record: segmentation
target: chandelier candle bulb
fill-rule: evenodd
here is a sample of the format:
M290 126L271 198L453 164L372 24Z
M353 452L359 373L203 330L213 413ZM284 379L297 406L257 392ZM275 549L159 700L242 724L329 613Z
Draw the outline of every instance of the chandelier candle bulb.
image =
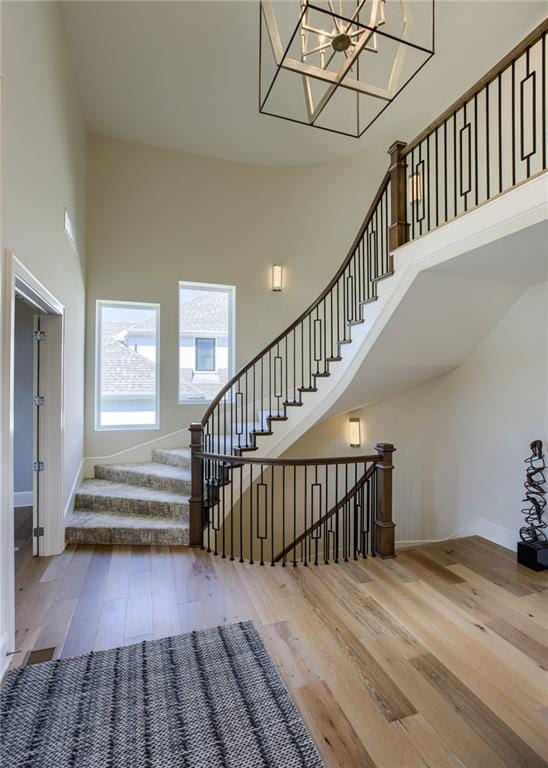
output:
M272 267L272 291L281 292L283 288L283 265L279 264L273 264Z

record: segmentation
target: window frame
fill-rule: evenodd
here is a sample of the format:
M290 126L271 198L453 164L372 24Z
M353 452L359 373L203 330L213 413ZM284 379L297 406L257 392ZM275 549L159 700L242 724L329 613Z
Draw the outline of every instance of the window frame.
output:
M148 431L160 429L160 350L161 307L159 303L147 302L109 300L97 299L95 311L96 316L95 329L95 347L94 354L95 376L94 409L94 428L96 432L115 431L133 431L144 430ZM103 308L123 308L125 307L133 309L152 310L156 313L156 346L155 369L155 419L153 424L101 425L101 332L102 312Z
M195 342L195 352L194 371L197 373L217 373L217 339L214 337L202 337L196 336L194 340ZM198 342L209 341L213 342L213 368L204 368L198 367Z
M178 307L177 318L178 340L177 365L177 393L179 405L207 405L212 402L212 398L203 398L184 396L181 390L180 378L181 374L181 339L185 332L180 326L181 304L181 290L186 289L193 289L201 291L222 292L227 293L229 298L228 323L228 369L227 376L229 381L233 376L235 371L236 319L236 287L233 285L197 282L185 280L179 280L177 289L178 293ZM217 354L218 340L215 336L216 366L217 366ZM196 371L200 373L215 373L218 369L214 371Z

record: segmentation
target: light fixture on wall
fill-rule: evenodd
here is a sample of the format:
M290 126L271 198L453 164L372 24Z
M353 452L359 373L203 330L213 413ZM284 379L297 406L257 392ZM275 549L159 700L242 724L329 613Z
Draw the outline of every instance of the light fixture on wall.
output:
M413 4L405 0L261 0L259 56L259 109L261 113L354 137L360 137L434 54L434 0Z
M283 265L279 264L272 264L272 274L271 279L272 291L278 292L282 291L283 287Z
M361 438L360 419L356 417L349 418L348 424L349 440L350 447L357 448L361 446Z
M411 175L408 180L408 200L411 205L417 205L421 202L422 198L422 174L418 172Z

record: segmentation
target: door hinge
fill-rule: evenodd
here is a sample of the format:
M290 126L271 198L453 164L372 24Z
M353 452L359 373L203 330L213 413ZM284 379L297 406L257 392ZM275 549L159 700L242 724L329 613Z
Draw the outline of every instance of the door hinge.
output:
M36 472L40 472L44 471L45 467L45 463L41 461L37 461L33 463L33 470Z
M35 527L33 530L33 535L36 537L42 537L44 534L44 527L42 526L38 526L40 527Z
M43 406L45 403L45 397L40 395L34 396L33 403L33 404L38 407Z
M37 330L36 329L33 333L33 337L35 341L40 342L45 340L46 336L46 335L45 331Z

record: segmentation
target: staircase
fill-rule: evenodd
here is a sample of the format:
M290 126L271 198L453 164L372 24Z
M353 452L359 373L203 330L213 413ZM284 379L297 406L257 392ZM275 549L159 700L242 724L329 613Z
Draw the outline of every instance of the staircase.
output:
M347 412L361 403L344 401L355 379L363 396L363 382L375 390L374 369L365 359L382 327L424 266L428 235L437 259L447 249L439 235L473 210L544 175L547 167L546 100L535 98L534 76L546 92L546 40L548 25L546 20L410 143L395 141L389 149L390 165L343 262L320 296L294 321L230 379L213 400L200 422L190 425L190 450L154 451L150 463L95 466L95 479L85 481L77 494L75 508L67 522L67 542L200 545L231 559L288 564L328 562L371 554L391 558L395 552L394 523L392 519L392 443L377 443L376 454L324 458L288 459L279 458L297 438L326 415ZM446 302L436 310L431 294L423 296L421 305L431 310L425 333L417 335L427 343L431 324L440 326L449 313ZM395 377L408 350L400 346L399 353L380 361ZM388 396L386 378L378 386L377 398ZM458 295L458 316L471 309ZM411 373L422 366L415 356L407 362ZM410 245L421 251L410 260ZM390 301L385 317L375 324Z
M543 95L546 83L546 40L548 21L543 22L458 100L408 144L396 140L389 149L390 165L347 255L329 284L305 311L229 380L212 402L199 423L191 424L191 454L190 543L234 559L285 564L288 554L292 562L317 563L371 553L383 557L394 556L394 524L392 520L392 444L378 443L378 455L297 459L279 458L294 441L336 405L342 414L342 396L354 379L381 324L373 325L390 293L396 306L420 269L420 253L402 281L401 247L430 234L440 244L436 232L475 209L547 171L546 100L539 104L533 86L529 100L524 97L525 84L542 78ZM446 315L444 306L428 318L430 324L440 324ZM397 368L399 357L383 361L385 368ZM360 385L369 377L370 369L364 370ZM431 335L429 326L423 337L425 345ZM435 304L425 296L422 307ZM260 427L253 426L256 413Z
M66 543L78 544L189 545L190 452L186 449L153 450L150 462L110 464L99 464L94 467L94 479L84 480L75 497L75 509L66 518Z

